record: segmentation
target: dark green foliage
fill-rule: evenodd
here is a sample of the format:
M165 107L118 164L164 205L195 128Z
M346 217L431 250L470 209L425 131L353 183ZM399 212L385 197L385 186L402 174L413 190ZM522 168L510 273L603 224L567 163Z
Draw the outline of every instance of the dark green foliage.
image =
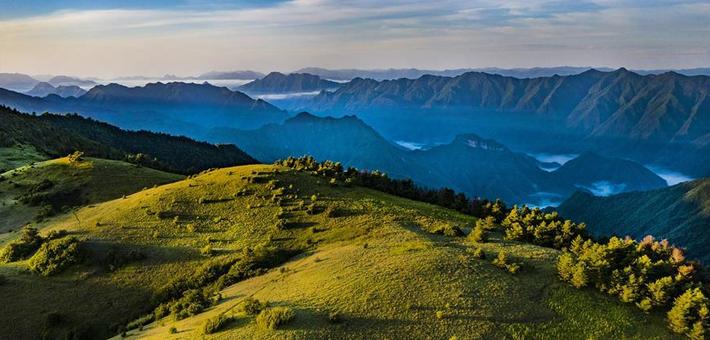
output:
M262 310L256 318L256 322L259 327L263 329L272 330L276 329L285 324L291 321L295 318L295 314L290 308L286 307L276 307Z
M354 168L344 169L340 163L330 161L318 162L310 155L298 158L291 157L275 162L275 164L288 167L300 171L306 171L315 172L317 175L342 181L346 183L358 185L370 188L390 194L410 199L429 203L456 210L463 213L479 217L492 216L499 222L505 215L507 210L504 204L498 200L494 202L483 199L468 199L463 193L456 193L452 190L447 188L436 190L430 190L419 187L410 179L402 180L391 179L385 174L377 171L371 172L358 170Z
M27 226L22 229L20 239L9 243L0 252L0 262L6 263L18 261L26 258L32 255L41 245L44 240L38 233L37 229L32 227Z
M15 110L0 106L0 139L8 146L19 144L31 145L41 152L51 157L61 157L79 149L87 156L127 161L161 170L183 174L194 173L210 168L257 163L254 159L233 145L215 145L195 141L185 137L176 137L165 134L145 131L126 131L105 123L75 115L62 115L44 114L40 116L34 116L21 113Z
M240 304L239 309L248 315L256 315L260 312L265 308L267 304L263 303L258 300L251 297L248 297Z
M191 289L184 292L180 298L161 305L154 311L155 319L161 318L167 315L172 315L176 321L198 314L211 305L211 301L207 298L202 290L196 289Z
M710 264L710 235L707 231L707 227L710 223L710 178L703 178L652 191L630 192L603 197L597 197L587 193L576 193L560 205L557 210L562 216L587 223L591 234L598 237L617 235L622 236L629 235L637 239L649 234L668 238L671 243L682 245L689 256Z
M231 316L227 316L223 314L221 314L216 317L208 319L203 325L202 330L203 334L212 334L218 332L226 327L227 325L235 320L235 317Z
M140 261L146 259L147 256L143 253L135 250L131 250L127 252L122 252L117 249L110 249L107 253L102 262L104 266L106 266L109 271L113 271L130 263Z
M583 241L580 236L572 242L569 251L560 256L557 266L560 277L578 288L592 286L627 303L635 303L641 310L648 312L654 309L669 310L668 315L670 327L676 332L685 334L702 339L703 332L707 332L709 307L705 292L702 288L705 284L700 264L686 260L682 250L672 246L665 240L659 242L648 236L638 243L630 238L622 239L612 236L607 242L601 243L590 240Z
M516 240L523 241L547 247L559 249L568 247L575 238L579 236L586 237L586 224L578 224L568 220L561 219L556 212L549 213L545 213L538 208L530 209L526 206L520 207L514 206L502 222L501 224L505 232L505 237L510 240Z
M44 276L50 276L58 273L70 266L81 261L83 256L82 251L82 244L76 237L66 237L65 238L57 239L45 242L29 260L29 267L32 271L40 274Z

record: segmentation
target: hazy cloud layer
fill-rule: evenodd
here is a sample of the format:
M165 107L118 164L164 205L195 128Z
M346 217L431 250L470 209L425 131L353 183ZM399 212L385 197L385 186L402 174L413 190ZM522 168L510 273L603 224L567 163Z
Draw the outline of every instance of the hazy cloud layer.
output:
M305 66L378 68L395 67L447 68L492 66L509 67L583 65L640 68L694 67L710 65L710 4L702 1L623 0L571 1L457 1L356 1L296 0L292 1L179 1L175 7L159 2L146 6L144 2L130 1L127 6L109 1L68 1L66 8L22 7L0 3L0 57L0 72L59 73L107 76L133 74L159 75L163 73L193 74L215 69L291 70Z

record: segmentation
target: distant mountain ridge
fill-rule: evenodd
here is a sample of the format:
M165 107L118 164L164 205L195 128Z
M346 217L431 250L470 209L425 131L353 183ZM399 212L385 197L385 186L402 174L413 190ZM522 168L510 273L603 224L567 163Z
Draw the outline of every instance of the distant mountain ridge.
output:
M613 68L607 67L575 66L558 66L553 67L509 68L491 67L447 69L443 70L408 68L397 69L393 68L387 69L329 69L317 67L308 67L297 70L295 73L310 73L328 79L349 81L355 78L369 78L377 80L389 80L403 78L415 79L425 75L432 75L453 77L469 72L481 72L519 78L526 78L549 77L556 75L562 76L579 74L588 70L593 69L606 72L615 70ZM701 75L710 76L710 68L704 68L675 69L633 70L634 72L645 75L652 74L659 74L672 71L683 75L692 76Z
M459 135L451 142L424 150L411 151L392 144L359 118L350 115L341 118L319 117L303 112L281 124L271 124L255 130L245 131L229 129L214 129L209 138L221 142L234 143L262 162L271 162L291 156L311 155L319 159L328 159L341 162L346 166L352 166L364 169L383 171L396 178L410 178L419 184L430 188L449 187L467 194L491 199L499 198L516 203L536 201L541 194L554 196L560 201L577 190L577 177L570 174L563 176L540 169L540 162L524 154L514 152L496 141L482 138L474 134ZM614 174L624 171L632 173L643 173L648 170L639 164L631 162L600 158L599 162L588 164L591 172L596 171L600 176L614 179ZM631 189L646 184L633 177L623 179ZM580 176L589 176L580 171ZM619 169L619 164L623 165L624 169Z
M239 90L249 93L258 94L271 93L269 94L284 93L314 92L319 91L336 89L342 84L324 79L318 76L306 73L295 73L285 74L277 72L272 72L263 78L255 80L239 87Z
M628 235L639 239L647 235L652 235L658 238L666 238L673 243L684 245L691 257L698 258L707 264L710 260L710 235L708 228L710 224L710 179L706 178L682 183L670 187L648 191L631 192L605 197L595 197L586 193L576 193L557 208L564 217L587 223L589 231L596 235Z
M56 96L41 98L32 97L9 91L0 89L0 103L26 112L74 112L114 124L130 129L141 129L187 135L199 138L202 131L211 127L220 126L246 128L255 128L271 122L279 122L287 117L285 112L260 99L253 99L243 93L212 85L175 82L163 83L149 83L142 87L128 87L116 84L97 85L79 98L63 98Z
M73 85L60 85L55 87L51 84L47 82L40 82L31 90L25 93L26 94L31 96L40 97L46 97L47 95L54 94L64 98L69 97L79 97L85 94L88 91L81 89L83 88Z
M511 123L529 130L528 134L554 139L551 133L572 135L571 139L583 149L592 146L608 150L617 149L616 154L631 153L649 163L668 160L660 156L667 148L674 150L690 143L699 149L707 146L710 139L710 77L704 76L687 77L676 73L643 76L623 69L610 72L590 70L577 75L522 79L477 72L470 72L454 77L426 75L416 79L402 79L379 81L357 78L345 84L335 91L321 93L305 105L304 109L327 115L356 114L388 134L400 132L392 122L421 113L425 120L435 116L460 121L441 128L453 130L465 124L481 128L487 125L502 125L510 127ZM690 159L683 169L698 175L710 173L710 164L696 164ZM421 127L410 126L410 130L425 129ZM509 128L500 135L510 134Z

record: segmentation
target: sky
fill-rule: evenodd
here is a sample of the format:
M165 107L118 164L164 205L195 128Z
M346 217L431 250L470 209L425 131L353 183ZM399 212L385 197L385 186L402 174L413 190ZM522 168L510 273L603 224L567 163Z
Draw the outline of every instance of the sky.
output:
M443 69L476 67L599 66L639 69L710 67L710 0L591 0L569 1L523 0L507 1L473 0L405 1L348 0L239 1L169 0L91 0L0 0L0 72L17 72L31 74L66 74L109 78L134 75L159 76L164 74L195 75L214 70L292 71L309 66L332 68L404 68Z

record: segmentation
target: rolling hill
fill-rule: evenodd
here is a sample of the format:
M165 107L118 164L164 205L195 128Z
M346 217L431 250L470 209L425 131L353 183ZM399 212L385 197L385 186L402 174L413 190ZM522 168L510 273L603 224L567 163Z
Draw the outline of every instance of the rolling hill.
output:
M666 187L667 183L660 177L648 169L631 160L607 158L590 152L586 152L569 161L553 172L557 178L578 187L585 188L599 195L607 195L620 192L647 190Z
M124 162L90 158L81 158L75 161L68 157L46 161L38 162L5 172L0 176L0 212L0 240L12 236L11 231L17 231L26 224L35 221L39 221L63 212L70 208L109 200L139 191L145 188L176 181L184 177Z
M253 81L239 87L239 90L249 94L272 94L293 93L316 92L323 90L330 90L337 89L340 85L340 83L322 79L318 76L306 73L295 73L285 74L277 72L272 72L264 77Z
M705 263L710 262L710 240L708 230L710 223L710 179L701 179L694 181L682 183L666 188L648 191L624 193L607 197L597 197L584 193L575 194L563 203L557 209L563 216L588 223L590 232L596 235L629 235L638 239L648 235L667 239L671 242L685 246L689 255L700 259Z
M342 183L330 184L327 178L268 164L221 169L77 210L38 225L47 238L50 231L67 230L90 256L47 278L26 270L34 260L24 260L0 265L3 281L1 333L12 338L60 337L69 336L99 338L122 334L128 337L173 338L337 338L428 337L436 333L445 338L456 337L512 338L532 336L562 338L673 338L658 314L645 315L630 305L617 302L591 290L577 290L558 280L554 263L559 251L501 239L500 233L492 233L490 242L479 244L487 259L474 258L470 243L460 237L440 235L439 230L468 225L474 219L449 210ZM295 320L276 329L265 329L244 311L247 297L294 311ZM489 262L502 250L525 267L517 275L509 274ZM233 320L213 334L203 334L203 325L220 314ZM154 323L149 316L130 322L142 315L159 315ZM165 300L173 295L180 300ZM209 301L199 300L203 293Z
M25 114L0 106L0 146L0 169L8 170L37 160L64 156L75 151L81 151L90 156L122 160L126 159L163 170L185 174L197 172L210 168L253 163L255 160L233 145L216 145L195 141L187 138L143 131L126 131L111 125L75 115L66 116L47 114L39 116ZM29 149L33 152L25 152Z

